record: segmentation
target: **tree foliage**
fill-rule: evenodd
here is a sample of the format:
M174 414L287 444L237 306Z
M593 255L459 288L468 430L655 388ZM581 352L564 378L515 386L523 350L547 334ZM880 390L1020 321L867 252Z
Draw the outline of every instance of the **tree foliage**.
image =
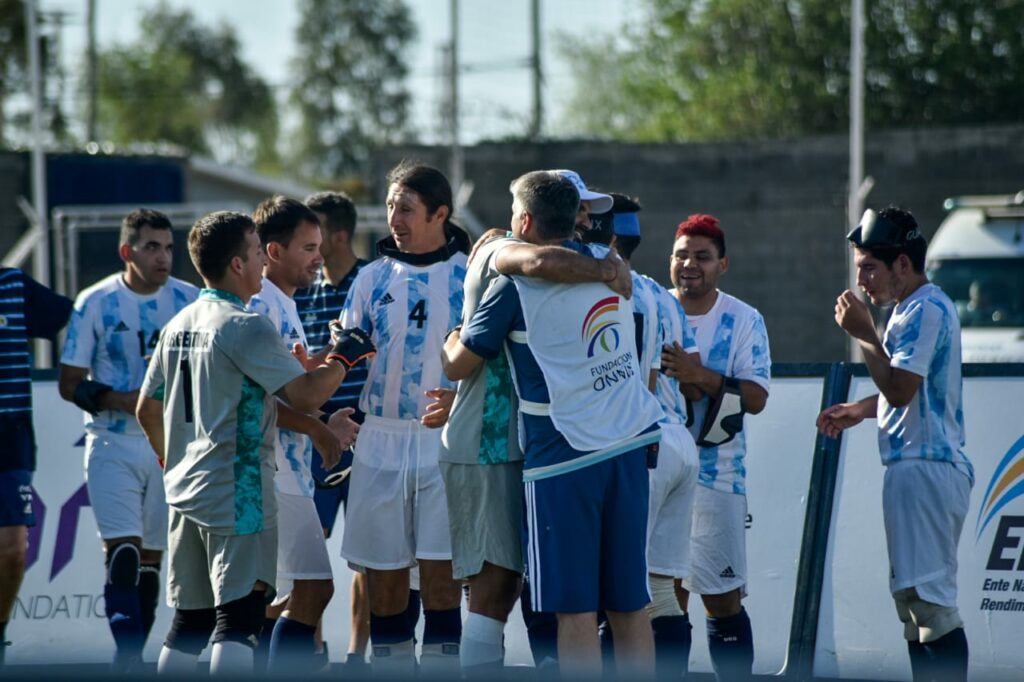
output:
M297 76L292 95L300 117L300 126L295 137L293 166L308 178L331 179L366 171L371 149L377 145L400 142L407 138L410 96L405 84L408 67L403 55L417 33L409 11L403 0L302 0L300 7L301 20L296 33L297 55L295 61Z
M241 59L239 42L233 29L227 25L211 28L200 24L189 10L176 10L161 2L143 13L140 23L140 38L129 44L116 46L99 54L99 124L103 135L118 144L145 143L169 143L193 152L209 154L221 161L270 169L275 164L278 123L274 95L269 85Z
M621 42L568 40L564 49L578 77L566 118L573 133L643 141L669 141L780 137L844 130L848 122L850 38L850 3L833 0L648 0L644 18L628 27ZM1024 90L1024 0L1001 0L981 3L970 0L867 0L865 114L869 127L983 123L1019 121Z

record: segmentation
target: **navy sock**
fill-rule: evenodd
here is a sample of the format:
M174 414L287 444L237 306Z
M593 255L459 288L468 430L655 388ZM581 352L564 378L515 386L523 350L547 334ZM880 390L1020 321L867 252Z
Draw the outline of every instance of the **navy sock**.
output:
M381 616L371 613L370 622L370 632L371 642L375 645L388 645L407 641L413 639L414 633L406 612L402 612L391 616Z
M961 682L966 680L968 664L968 645L963 628L956 628L937 640L922 645L929 657L932 677L938 682Z
M460 607L446 610L424 610L424 622L423 641L424 645L458 643L461 638L462 628L461 611Z
M110 629L117 649L116 655L117 661L127 661L141 656L145 638L139 595L138 585L116 585L107 583L104 590L106 613Z
M722 618L707 618L707 631L709 651L717 682L732 682L749 680L751 676L753 657L753 646L750 622L745 610L741 608L738 614Z
M0 667L3 667L5 658L5 650L8 644L6 640L6 633L7 621L0 622Z
M160 568L153 566L142 566L139 577L139 600L144 634L144 638L148 638L153 625L158 604L160 588Z
M930 657L923 644L918 641L909 641L907 642L912 674L912 678L914 682L928 682L932 679L930 661Z
M267 668L269 672L278 673L288 672L296 673L305 671L312 667L315 644L315 634L316 628L281 616L276 622L273 628L270 644Z
M421 599L419 590L410 589L407 607L406 606L405 614L410 624L410 629L414 632L418 624L421 610Z
M527 630L528 638L535 665L541 666L544 661L557 662L558 658L557 649L557 619L554 613L538 612L532 610L529 583L524 580L520 601L521 611Z
M689 657L692 643L691 632L692 628L687 614L679 616L664 616L653 619L652 624L655 646L656 670L658 677L664 679L676 679L687 674Z
M604 667L604 676L607 678L614 678L616 673L614 650L614 634L606 615L604 611L598 611L597 615L598 623L598 633L602 660Z
M256 673L262 673L266 671L268 664L269 654L273 631L277 621L276 619L265 617L259 638L258 644L254 651L254 669Z

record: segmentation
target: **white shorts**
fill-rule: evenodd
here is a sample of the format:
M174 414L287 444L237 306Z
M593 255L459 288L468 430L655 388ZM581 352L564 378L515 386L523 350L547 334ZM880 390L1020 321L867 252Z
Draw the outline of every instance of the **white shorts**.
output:
M649 573L676 578L684 578L690 576L690 533L699 469L698 453L692 436L683 425L661 424L662 439L656 468L649 470L650 494L647 533L648 542L647 553Z
M85 448L85 477L90 503L93 508L100 537L106 540L125 537L141 537L143 548L163 551L167 546L168 509L165 499L162 472L157 457L145 437L108 433L97 435L87 434Z
M895 462L887 466L883 487L883 511L890 564L890 588L892 592L914 587L922 600L943 606L956 606L957 547L969 503L971 484L969 478L950 463L914 459Z
M277 603L282 603L290 594L295 580L331 580L333 576L325 539L313 498L276 492L278 511Z
M448 560L452 558L446 497L438 463L441 429L429 429L412 420L384 419L367 415L355 447L341 555L353 566L382 570L402 569L413 566L417 559Z
M696 489L691 538L691 577L682 580L683 587L690 592L702 595L718 595L740 588L745 597L746 569L745 529L747 510L746 496L712 489L699 484Z

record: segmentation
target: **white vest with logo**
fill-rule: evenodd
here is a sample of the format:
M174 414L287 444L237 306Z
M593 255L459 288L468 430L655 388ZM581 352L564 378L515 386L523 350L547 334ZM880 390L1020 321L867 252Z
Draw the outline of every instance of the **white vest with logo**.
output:
M529 347L544 376L550 400L547 405L522 401L520 407L524 413L549 416L559 432L575 450L588 452L606 449L637 435L662 419L663 412L657 400L646 386L647 371L642 372L638 364L632 304L602 284L554 284L534 279L514 277L525 318L528 339Z

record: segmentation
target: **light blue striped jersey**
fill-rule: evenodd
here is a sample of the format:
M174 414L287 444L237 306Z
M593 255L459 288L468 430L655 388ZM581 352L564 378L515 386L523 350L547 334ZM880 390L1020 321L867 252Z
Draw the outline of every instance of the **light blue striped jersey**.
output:
M695 335L703 366L728 377L751 381L769 390L771 363L767 331L762 317L756 309L730 295L719 291L715 304L705 315L688 315L688 321ZM745 454L746 432L742 429L732 441L717 447L699 447L700 469L698 482L708 488L736 494L745 494ZM689 429L696 439L699 434L710 400L707 396L694 404L694 420Z
M885 329L883 343L892 367L907 371L922 377L921 386L907 406L901 408L890 405L881 393L878 399L879 450L883 464L909 459L921 459L953 463L974 481L973 468L964 451L965 440L963 415L960 326L953 303L939 287L930 283L922 286L896 305Z
M90 369L91 380L111 386L116 391L135 391L142 385L149 360L157 344L161 330L177 313L198 297L198 290L195 286L172 277L156 293L145 295L134 292L125 284L122 273L115 273L103 279L80 293L76 300L60 362L67 366ZM109 432L144 437L134 415L125 412L107 410L94 415L85 412L85 427L91 433Z
M678 343L686 353L698 353L699 349L694 332L688 322L685 311L676 297L655 281L645 277L650 283L657 298L659 326L659 349L664 346ZM685 425L687 420L686 400L680 391L679 382L659 371L657 378L657 396L666 414L666 423Z
M367 378L360 400L360 408L365 414L385 418L418 420L432 401L423 392L436 388L454 388L454 383L445 378L441 364L441 352L446 333L461 322L463 291L467 257L458 251L446 260L426 265L412 265L388 256L379 257L360 271L351 289L340 319L345 328L358 327L370 334L378 352L369 365Z
M314 485L311 471L312 449L311 441L306 435L279 427L277 436L275 488L280 493L313 497ZM249 310L267 317L281 336L284 347L290 352L296 342L308 348L306 336L297 311L296 302L265 276L261 292L252 298L247 306Z

